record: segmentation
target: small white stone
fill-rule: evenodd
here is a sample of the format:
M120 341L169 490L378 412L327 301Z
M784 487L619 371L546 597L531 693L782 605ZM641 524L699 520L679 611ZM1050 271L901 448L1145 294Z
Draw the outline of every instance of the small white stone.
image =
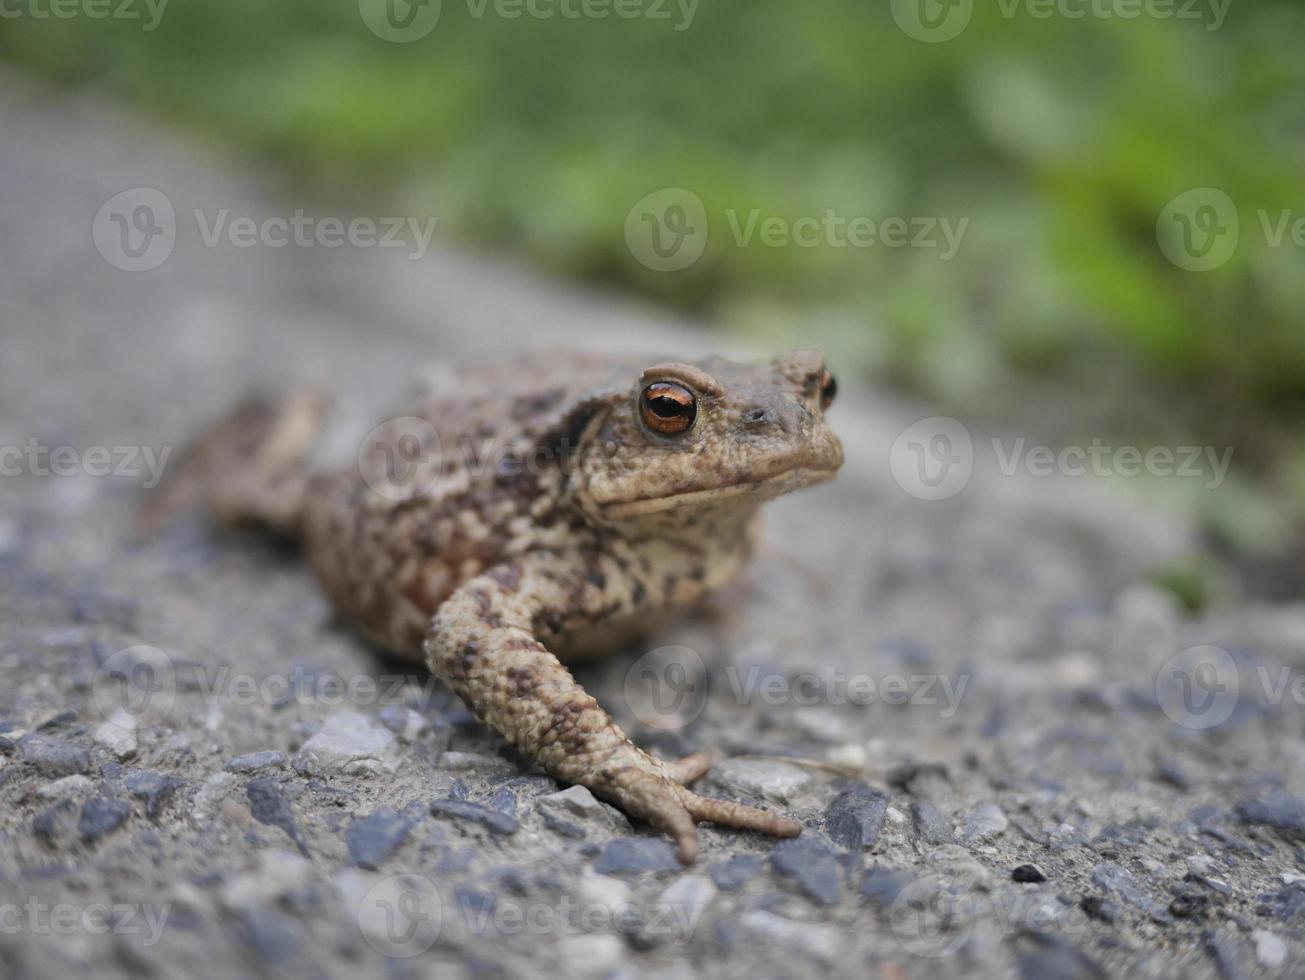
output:
M539 798L538 802L540 806L556 815L598 821L619 830L629 829L628 819L613 807L599 800L585 787L577 785Z
M906 818L904 814L893 806L888 806L885 812L886 818L894 824L901 825L906 822Z
M1285 961L1288 950L1283 940L1273 933L1262 929L1253 930L1251 935L1254 942L1257 961L1263 966L1270 968L1280 967Z
M297 854L287 851L273 850L260 852L259 867L254 871L231 878L222 884L221 897L224 906L234 911L245 910L276 898L307 884L314 872L311 862Z
M1216 862L1210 855L1193 855L1187 859L1187 867L1189 872L1206 876L1210 875L1214 869Z
M134 756L139 749L135 732L137 718L120 706L110 718L98 726L94 736L96 741L107 748L120 760Z
M657 897L658 912L669 910L672 914L666 919L691 931L695 926L708 905L717 894L717 888L709 878L701 875L685 875L671 884Z
M302 774L323 775L339 774L368 776L396 772L399 765L393 734L364 715L351 711L343 711L330 716L314 736L304 743L294 762L294 768Z
M804 770L786 762L760 759L729 759L715 766L711 772L711 781L741 794L761 798L780 803L789 803L792 798L812 784L814 778Z
M482 773L503 773L516 771L514 766L505 760L498 757L466 752L452 751L446 751L440 755L438 764L441 769L448 771L456 771L475 770Z
M626 955L624 942L617 936L609 933L587 935L572 935L558 943L558 951L561 961L567 964L567 975L596 980L606 977L623 963Z
M94 785L89 778L80 774L75 774L53 781L37 790L37 796L42 799L78 799L87 795L93 790Z
M827 761L834 765L845 767L858 773L864 772L868 761L868 755L865 747L857 743L847 743L831 748L827 755Z
M794 921L765 910L755 909L744 913L739 920L748 929L781 945L796 946L805 953L827 964L836 961L841 954L842 936L839 929L830 926Z
M201 824L207 823L212 817L215 808L229 792L236 779L232 773L221 771L209 775L197 792L192 805L192 819Z

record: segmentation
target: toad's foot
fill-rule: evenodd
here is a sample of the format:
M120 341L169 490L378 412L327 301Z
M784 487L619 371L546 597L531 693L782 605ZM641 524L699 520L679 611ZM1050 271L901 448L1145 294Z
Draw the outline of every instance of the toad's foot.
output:
M680 861L692 864L700 850L695 823L704 821L786 837L798 836L802 826L791 819L741 804L701 797L681 784L705 773L709 760L699 755L667 765L637 748L534 634L540 622L565 629L568 621L633 609L635 600L614 585L620 578L602 555L532 553L497 567L467 583L444 602L432 623L425 647L430 669L464 699L473 712L559 780L583 785L635 818L644 820L673 837Z
M616 771L611 788L605 788L601 793L628 814L645 819L674 838L678 859L685 864L693 864L699 852L699 842L695 824L704 821L727 827L755 831L785 838L797 837L801 832L802 825L786 817L735 802L702 797L675 781L661 764L644 756L651 764L636 765Z

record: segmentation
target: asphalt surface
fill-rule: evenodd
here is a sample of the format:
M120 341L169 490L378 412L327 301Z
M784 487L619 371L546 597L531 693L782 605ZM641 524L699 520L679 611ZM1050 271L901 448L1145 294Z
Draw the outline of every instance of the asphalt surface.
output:
M837 482L772 505L763 553L744 581L656 642L577 669L581 680L643 744L667 757L704 749L720 760L705 789L786 810L807 827L796 843L704 827L701 863L681 870L659 836L531 769L419 670L378 657L340 625L291 550L190 519L145 542L132 533L133 509L170 450L249 389L312 380L336 392L338 420L323 455L345 458L422 365L561 346L749 354L688 322L539 279L506 261L411 249L206 243L217 217L359 216L347 205L306 200L219 153L109 107L46 92L7 76L0 92L0 681L0 974L7 976L326 977L731 976L1299 976L1305 960L1305 605L1226 599L1193 616L1150 578L1202 548L1183 515L1146 509L1112 478L1002 470L1021 434L959 433L928 410L845 383L834 417L849 459ZM114 246L114 235L153 226L139 191L95 217L119 193L144 186L165 196L175 215L175 243L156 269L126 271L159 255Z

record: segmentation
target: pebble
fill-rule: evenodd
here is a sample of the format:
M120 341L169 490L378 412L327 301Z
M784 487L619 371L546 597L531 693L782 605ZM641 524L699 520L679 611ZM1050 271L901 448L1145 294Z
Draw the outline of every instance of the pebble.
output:
M1013 868L1011 872L1011 879L1019 883L1039 883L1047 881L1047 874L1036 864L1028 863Z
M186 785L183 779L146 770L137 770L128 773L122 783L132 795L144 802L146 816L152 821L157 821L163 808L176 791Z
M965 840L973 842L987 840L1003 833L1008 828L1008 819L999 805L986 801L968 812L964 821L962 833Z
M1270 826L1292 837L1305 838L1305 797L1290 794L1277 788L1260 797L1241 801L1236 808L1240 818L1247 823Z
M235 773L249 773L280 766L286 761L284 753L274 750L266 750L237 756L228 761L223 768L228 772Z
M911 872L880 867L873 867L866 870L862 879L861 895L868 901L881 907L890 907L904 888L915 879Z
M800 889L814 901L822 905L836 905L840 899L842 870L837 851L815 838L805 836L779 842L770 851L770 863L778 873L796 883Z
M342 711L328 717L316 734L303 745L294 761L294 767L299 773L324 776L335 774L369 776L394 773L399 767L394 735L386 729L373 723L368 717L353 711Z
M469 820L481 824L493 833L503 835L513 835L519 828L519 822L513 817L489 807L463 800L451 798L434 800L430 806L431 812L438 816L447 816Z
M1256 929L1251 934L1257 961L1266 968L1275 969L1283 965L1287 956L1287 948L1285 942L1275 934L1263 929Z
M33 817L32 825L34 835L53 845L71 832L78 806L71 800L64 799L41 811Z
M605 825L619 832L629 833L630 825L624 814L593 796L588 788L576 785L564 790L539 797L535 804L546 814L564 820L569 817L582 819Z
M17 744L20 759L34 766L42 774L51 777L60 777L88 772L90 768L90 756L86 750L66 741L53 736L30 734L21 738Z
M439 768L448 771L472 771L485 775L515 773L517 769L513 764L499 757L466 752L446 751L439 756Z
M1099 887L1115 892L1125 901L1144 911L1156 922L1167 925L1173 923L1173 915L1165 905L1151 898L1136 882L1131 874L1125 869L1111 862L1100 862L1092 868L1092 880Z
M626 962L626 946L619 936L608 933L570 935L557 943L557 954L562 962L567 964L566 975L598 980L609 976Z
M301 854L308 857L308 851L302 840L290 803L285 797L276 781L270 778L259 778L250 781L245 790L251 815L261 823L280 829L285 832L298 847Z
M371 870L378 870L385 860L405 842L413 826L411 818L389 807L385 807L352 822L346 834L346 843L350 858L355 865Z
M916 801L911 804L910 808L916 833L928 843L938 845L949 842L952 837L953 829L951 821L933 804L927 801Z
M426 717L403 705L391 705L384 706L378 713L378 720L401 740L409 743L417 741L420 737L431 730L431 723Z
M235 778L231 773L223 771L210 774L201 785L194 798L191 810L192 819L201 825L207 823L212 817L217 805L229 793L235 782Z
M798 794L812 785L813 777L805 770L786 762L760 759L728 759L713 767L710 776L711 781L737 795L780 803L789 803Z
M295 919L275 908L257 907L241 910L239 917L240 927L236 931L258 955L263 962L271 966L281 965L297 956L301 947L302 933Z
M114 711L112 716L97 727L94 734L96 742L108 749L117 759L122 760L135 756L138 750L138 743L136 733L136 717L121 707Z
M717 895L717 887L710 878L699 874L686 874L671 884L658 896L657 903L662 909L675 909L674 919L689 924L695 923L707 906Z
M837 845L855 853L873 847L878 841L886 818L887 804L886 795L865 785L859 785L838 794L825 811L825 828L831 840Z
M231 876L223 882L220 893L221 902L228 910L237 911L272 902L307 885L313 876L313 864L302 855L276 848L257 852L257 867L251 871Z
M125 801L109 797L98 797L87 801L83 806L78 821L78 832L84 841L93 842L122 826L131 814L131 805Z
M84 775L75 774L50 782L36 791L37 798L48 800L54 799L79 798L89 794L95 786L90 779Z
M763 909L753 909L742 914L738 920L744 927L764 939L775 942L781 948L788 947L827 965L837 962L841 955L843 940L840 930L834 926L795 921Z
M710 868L708 873L717 887L723 891L738 891L765 863L760 857L744 854L738 854Z
M601 874L617 874L651 872L657 874L677 872L681 867L669 843L658 838L624 837L608 842L593 866L595 871Z

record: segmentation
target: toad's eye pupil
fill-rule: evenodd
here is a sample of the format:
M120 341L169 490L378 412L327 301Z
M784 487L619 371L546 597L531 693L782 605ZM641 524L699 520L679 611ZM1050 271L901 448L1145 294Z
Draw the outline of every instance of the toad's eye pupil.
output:
M837 394L838 388L837 383L831 372L824 370L821 377L820 388L821 406L822 410L827 410L832 404Z
M644 389L642 396L642 413L645 424L658 433L669 435L681 434L690 428L696 417L696 399L692 392L681 385L668 382L659 382Z

